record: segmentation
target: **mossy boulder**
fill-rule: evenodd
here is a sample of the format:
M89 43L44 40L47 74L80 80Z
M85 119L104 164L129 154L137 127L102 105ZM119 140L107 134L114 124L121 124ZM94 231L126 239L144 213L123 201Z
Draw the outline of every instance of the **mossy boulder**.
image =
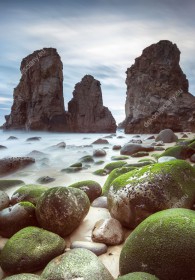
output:
M123 226L130 228L134 228L143 220L148 216L159 211L170 208L187 208L191 209L195 201L195 170L188 162L181 160L171 161L162 163L158 163L138 169L129 172L116 178L112 183L108 195L108 208L112 216L120 221Z
M116 161L121 160L119 161L124 160L130 159L129 158L129 156L121 155L119 156L113 156L112 155L111 160L118 160Z
M115 280L110 273L98 258L95 254L88 250L79 248L80 249L74 249L58 257L50 262L43 271L41 277L45 280L72 280L77 279L92 280Z
M63 237L68 235L72 233L79 225L88 213L90 206L90 202L87 195L81 190L77 188L67 187L55 187L46 191L40 198L37 203L36 209L36 213L37 219L39 223L43 228L56 233Z
M69 167L82 167L82 163L81 162L78 162L73 164Z
M81 162L86 163L93 163L94 161L93 156L89 155L87 155L80 158L80 160Z
M81 190L85 192L88 197L90 201L91 202L92 202L98 197L102 194L102 189L100 184L95 181L91 180L87 180L85 181L81 181L73 184L68 187L71 187L76 188Z
M9 238L17 232L23 228L27 227L28 226L37 226L38 224L36 218L35 211L35 207L32 203L28 202L21 202L19 203L4 209L0 212L0 235L4 237Z
M117 278L117 280L159 280L159 278L155 277L155 276L145 272L133 272Z
M65 168L61 170L61 172L70 173L76 173L82 170L82 167L70 166L72 167Z
M4 280L38 280L38 279L40 280L40 276L34 274L26 273L21 273L23 274L19 274L11 276L4 278Z
M22 185L26 184L23 182L25 181L20 180L8 179L5 180L1 179L0 182L0 190L5 190L11 187Z
M48 187L40 185L34 185L28 184L30 185L25 185L16 190L13 194L11 198L11 204L15 204L22 201L28 201L36 205L38 199L47 189L48 191Z
M31 272L39 270L45 267L48 262L57 256L63 253L65 246L65 241L61 237L54 233L35 227L26 227L18 232L9 239L6 243L1 253L0 258L0 264L4 272L16 274L19 273Z
M145 159L141 159L137 162L150 162L152 165L152 163L156 163L156 161L152 159L148 158L143 158Z
M114 180L115 179L121 175L126 173L130 171L135 169L135 167L131 166L132 167L128 167L122 166L124 167L114 169L109 175L102 189L102 195L107 196L108 193L111 185Z
M93 172L94 175L102 176L106 176L108 174L106 170L104 169L99 169Z
M189 158L194 154L195 150L191 148L188 146L176 146L169 148L164 152L157 157L161 157L168 156L174 157L178 159L185 159Z
M195 228L195 212L187 209L169 209L153 214L141 223L128 237L123 247L121 252L119 265L121 276L131 272L140 271L147 272L153 274L157 277L162 280L184 279L188 280L195 277L195 265L194 267L195 259L195 240L194 236Z
M149 159L149 161L138 162L134 163L129 163L124 166L127 167L133 167L131 166L135 167L139 167L137 168L145 166L153 164L152 163Z
M104 169L105 169L107 173L109 173L113 170L117 168L119 168L125 165L126 163L127 165L127 162L122 160L120 161L113 162L106 164L108 165L105 165Z

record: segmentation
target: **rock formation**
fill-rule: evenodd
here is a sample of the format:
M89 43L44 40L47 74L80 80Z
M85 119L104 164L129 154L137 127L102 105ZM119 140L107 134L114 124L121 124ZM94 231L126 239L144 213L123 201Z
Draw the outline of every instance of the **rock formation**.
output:
M62 73L63 66L59 55L55 49L51 48L45 48L41 50L36 51L22 60L20 69L22 74L21 80L18 85L14 90L14 102L11 111L11 115L5 116L6 122L4 125L4 129L15 129L36 130L59 131L65 131L69 129L67 127L68 117L66 112L65 114L63 92L63 71Z
M127 69L127 76L126 80L127 88L127 95L125 109L126 113L125 128L125 133L157 133L161 130L167 128L171 129L174 131L187 131L185 130L195 131L195 97L188 92L188 81L185 75L182 71L179 64L180 56L180 52L176 45L167 40L163 40L144 49L142 55L135 59L135 63L131 67Z
M116 123L111 113L108 108L103 106L101 86L100 82L90 75L86 75L80 82L76 84L73 94L73 98L68 104L68 110L71 115L72 130L75 132L116 132Z

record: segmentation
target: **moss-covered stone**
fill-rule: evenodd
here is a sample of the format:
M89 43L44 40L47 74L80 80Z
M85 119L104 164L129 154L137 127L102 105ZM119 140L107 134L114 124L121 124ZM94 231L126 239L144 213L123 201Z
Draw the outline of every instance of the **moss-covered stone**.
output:
M133 167L131 166L135 167L139 167L137 168L145 166L153 164L150 162L152 161L143 161L143 162L129 163L124 166L127 167Z
M133 272L117 278L117 280L159 280L159 278L155 277L155 276L145 272Z
M81 162L86 163L93 163L94 161L93 156L89 155L85 155L87 156L84 156L81 158L80 159Z
M40 185L34 185L28 184L30 185L25 185L16 190L13 194L11 198L11 204L15 204L22 201L28 201L36 205L38 199L47 189L48 191L48 187Z
M108 193L111 185L114 180L121 175L126 173L130 171L135 169L137 167L130 166L132 167L127 167L117 168L112 171L111 172L108 177L102 189L102 195L107 196Z
M98 197L101 195L102 191L101 185L95 181L91 180L87 180L85 181L81 181L73 184L68 187L70 187L77 188L85 192L88 197L90 201L91 202L92 202Z
M19 180L9 180L11 179L3 180L4 179L0 180L0 190L5 190L11 187L22 185L26 184L23 182L25 181Z
M64 187L56 187L50 189L43 194L40 198L37 203L36 209L36 213L37 219L40 225L45 229L49 230L58 234L61 236L66 236L73 232L79 225L88 213L90 205L90 202L86 194L81 190L76 188Z
M65 243L64 239L53 233L36 227L26 227L18 232L9 239L6 243L1 253L0 258L0 264L2 268L5 272L16 274L17 273L33 272L43 268L48 262L57 256L63 253L65 247Z
M170 148L169 148L164 152L162 154L158 155L158 159L160 157L166 156L170 156L174 157L178 159L186 159L190 157L194 154L195 151L191 148L186 146L175 146Z
M105 169L107 173L109 173L113 170L117 168L119 168L125 165L126 163L127 165L127 162L122 160L123 161L118 161L109 163L106 165L105 165L104 169Z
M35 207L32 203L28 202L21 202L17 204L8 208L3 209L0 213L0 235L4 237L9 238L17 232L23 228L24 228L28 226L38 226L35 213Z
M138 169L129 172L116 178L112 183L108 195L108 207L110 212L113 217L119 220L121 224L129 228L134 228L143 220L148 216L155 212L170 208L187 208L191 209L195 201L195 171L190 164L182 160L171 161L162 163L158 163Z
M133 154L132 153L131 157L142 157L147 156L150 154L147 152L138 152Z
M50 262L46 267L43 272L41 276L44 280L57 280L61 279L66 280L80 279L91 280L115 280L110 273L105 267L95 254L90 251L86 249L79 249L74 249L58 257Z
M156 163L156 161L152 159L148 158L143 158L145 159L141 159L137 162L150 162L151 164Z
M102 176L106 176L108 174L106 170L104 169L99 169L93 172L94 175Z
M116 161L120 160L118 161L125 160L126 160L130 158L129 156L121 155L119 156L113 156L112 155L111 160L118 160Z
M81 162L77 162L77 163L71 165L70 167L82 167L82 163Z
M195 211L184 209L169 209L153 214L141 223L128 237L121 251L119 266L121 275L124 275L131 272L140 271L147 272L156 275L159 279L163 280L184 279L188 280L195 277L195 265L194 267L195 259L195 240L194 236L195 228Z
M97 161L96 160L95 165L101 165L105 163L105 161L101 160Z
M65 168L61 170L61 172L70 173L74 173L78 172L82 170L82 167L67 167L69 168Z
M38 279L40 280L40 276L34 274L26 273L21 273L23 274L19 274L11 276L4 278L4 280L38 280Z

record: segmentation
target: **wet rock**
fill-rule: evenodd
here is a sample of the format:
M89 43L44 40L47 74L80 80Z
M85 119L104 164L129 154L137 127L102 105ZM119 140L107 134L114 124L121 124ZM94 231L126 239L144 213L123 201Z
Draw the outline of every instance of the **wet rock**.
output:
M35 207L32 203L28 202L21 202L19 203L4 209L0 212L0 235L6 238L9 238L17 232L23 228L27 227L28 226L37 226L37 222L35 214Z
M102 191L100 184L95 181L89 180L85 180L87 181L81 181L70 185L69 187L76 188L77 188L85 192L88 197L90 201L91 202L92 202L101 195Z
M82 170L84 168L80 167L67 167L69 168L65 168L61 170L61 172L70 173L76 173Z
M120 150L121 149L121 145L115 145L111 148L114 150Z
M97 256L99 256L106 253L108 248L107 247L105 244L94 242L80 241L75 241L71 243L70 249L72 249L81 248L86 249L92 252Z
M85 75L81 81L75 85L75 87L72 100L68 104L68 110L71 115L72 130L76 132L116 132L116 123L111 113L108 108L103 106L101 86L100 82L89 75Z
M0 211L3 210L3 209L8 207L10 202L10 200L8 194L5 192L0 190Z
M68 235L72 233L79 225L88 213L90 205L89 199L85 193L79 189L75 188L65 187L56 187L48 190L40 197L37 203L36 208L36 213L37 219L41 227L45 229L56 233L63 237Z
M111 219L104 219L97 221L92 232L92 239L94 242L98 242L103 243L110 246L117 245L121 244L122 243L124 239L124 235L122 227L119 221L115 220L117 219L109 218Z
M89 279L98 280L115 280L110 273L105 267L95 254L90 251L86 249L79 248L77 249L73 249L58 257L50 262L43 271L42 276L43 280L55 280L59 279L64 280ZM76 279L75 278L76 275Z
M108 174L106 170L104 169L99 169L93 172L94 175L102 176L106 176Z
M131 143L138 144L142 144L142 140L138 139L132 139L128 142Z
M119 156L113 156L112 155L111 160L125 160L129 159L129 156L121 155Z
M18 138L14 136L10 136L7 140L18 140Z
M0 145L0 150L7 149L7 147L2 145Z
M13 158L8 158L0 159L0 176L4 176L17 171L20 169L22 169L34 163L35 163L35 159L30 157L11 157Z
M91 144L109 144L109 142L105 139L100 139L102 138L98 139Z
M11 187L22 185L26 184L24 182L24 181L21 180L7 179L6 180L0 179L0 189L3 190L7 189Z
M157 141L162 141L164 143L172 143L177 141L178 139L178 138L171 129L165 129L161 131L160 132L157 136L155 140L155 141L159 142Z
M113 170L117 168L119 168L127 164L127 162L123 160L121 161L112 162L107 164L106 164L104 168L108 175L112 170Z
M144 139L144 141L151 140L155 139L155 137L156 136L152 135L147 137Z
M158 156L159 157L166 157L164 156L174 157L178 159L187 159L189 158L194 154L195 150L191 148L188 146L173 146L175 147L171 147L167 149L163 153Z
M45 267L48 262L57 256L63 253L65 247L65 243L64 239L53 233L36 227L26 227L15 234L9 239L1 252L0 264L4 272L15 274L20 273L37 271Z
M91 205L93 207L102 208L106 208L107 209L108 208L107 201L107 197L103 196L96 198Z
M142 157L147 156L150 154L147 152L138 152L133 154L132 153L131 157Z
M106 151L102 149L97 149L99 150L94 150L93 152L93 156L96 157L102 157L106 156Z
M148 152L153 151L155 147L147 145L143 145L137 144L128 143L126 144L125 144L122 148L120 152L123 155L131 155L135 153L143 151Z
M66 147L66 143L65 142L61 142L57 144L50 147L50 149L65 149Z
M43 184L48 184L56 180L54 179L56 178L53 178L48 176L44 176L37 179L37 181L38 183Z
M27 141L29 142L34 141L40 141L41 139L41 137L31 137L26 140Z
M93 163L94 161L93 157L89 155L85 155L87 156L84 156L81 158L80 159L81 162L88 163Z
M121 251L119 263L120 274L125 275L130 272L139 271L150 273L163 280L184 279L192 279L195 274L195 266L194 268L195 257L194 253L195 249L194 230L195 232L195 212L187 209L168 209L154 214L149 217L140 224L136 228L128 237ZM160 265L156 265L158 264L160 259Z

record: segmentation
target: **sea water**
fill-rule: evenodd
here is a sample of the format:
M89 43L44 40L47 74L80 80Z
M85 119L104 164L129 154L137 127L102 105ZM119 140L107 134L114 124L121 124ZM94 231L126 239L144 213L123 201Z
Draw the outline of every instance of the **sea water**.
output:
M67 186L73 183L83 180L94 180L103 185L107 177L94 175L93 172L98 169L103 168L106 163L111 162L111 156L120 155L120 151L113 151L112 149L113 145L123 145L133 138L134 135L125 135L123 131L119 130L114 134L109 134L97 133L93 134L85 133L59 133L37 132L11 131L4 131L0 130L0 145L4 145L8 149L0 149L0 158L11 157L22 157L26 156L33 151L38 151L44 153L41 157L35 158L36 162L24 169L18 171L3 178L4 179L18 179L22 180L27 184L37 184L37 179L43 176L48 176L56 179L47 185L51 187L56 186ZM93 151L96 149L100 149L104 148L107 154L105 157L99 158L95 158L95 161L103 160L105 162L101 165L98 165L89 163L87 168L75 173L67 173L60 171L75 163L79 162L80 158L87 155L93 155ZM109 144L97 145L92 145L93 142L101 137L108 140ZM51 149L50 147L61 142L66 142L66 149ZM40 141L25 141L31 137L41 137ZM16 188L15 186L6 191L11 195ZM18 138L17 140L8 140L9 136L14 136ZM135 162L135 158L131 158L128 162ZM140 139L146 137L146 135L142 135ZM122 136L125 138L118 138L118 136ZM104 138L109 136L112 138Z

